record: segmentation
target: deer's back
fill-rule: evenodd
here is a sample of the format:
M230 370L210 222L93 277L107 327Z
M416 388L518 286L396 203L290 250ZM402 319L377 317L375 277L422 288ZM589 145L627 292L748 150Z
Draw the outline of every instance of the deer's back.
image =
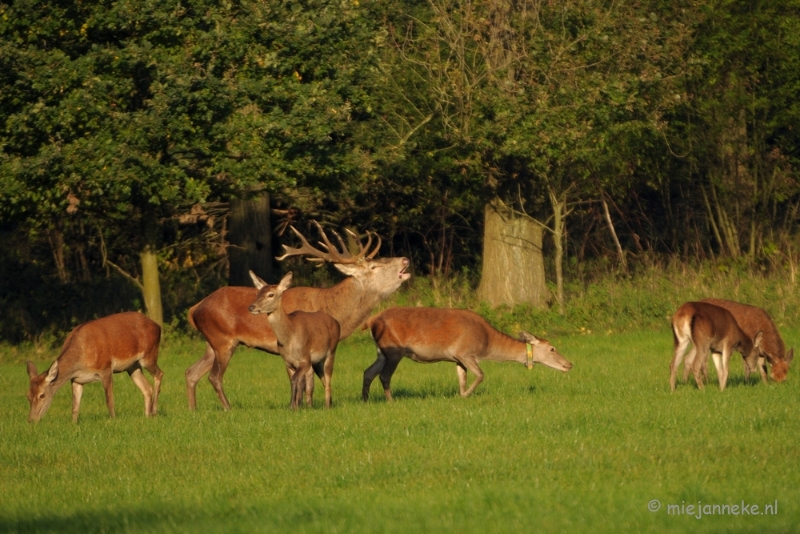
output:
M486 353L493 330L481 316L474 312L466 310L414 307L398 307L389 309L370 319L369 323L375 342L381 347L404 347L418 354L436 355L441 353L462 352Z
M733 315L726 309L704 302L688 302L680 307L673 318L673 324L690 324L692 341L696 344L704 341L709 343L711 348L716 350L722 348L723 343L729 343L731 347L739 344L744 336Z
M84 368L101 369L111 366L114 370L125 370L137 360L143 356L157 350L160 341L161 329L155 322L138 312L126 312L109 316L85 323L75 328L66 339L58 363L75 364L79 362Z
M249 307L257 297L257 290L251 287L227 286L216 290L189 310L189 320L206 338L213 345L220 345L235 340L250 346L257 347L277 353L277 341L265 314L250 314Z

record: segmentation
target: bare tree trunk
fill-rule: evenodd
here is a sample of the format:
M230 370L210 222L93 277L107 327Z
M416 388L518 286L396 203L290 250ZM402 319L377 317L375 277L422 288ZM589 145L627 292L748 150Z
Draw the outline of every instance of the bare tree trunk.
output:
M140 254L142 273L142 289L146 315L158 324L163 327L163 310L158 267L157 246L158 223L155 212L148 210L143 215L143 229L144 245Z
M555 255L554 259L555 263L556 279L556 298L558 305L558 311L560 315L564 315L565 311L564 282L563 269L565 221L567 213L566 195L560 199L552 188L548 188L548 192L552 206L554 219L552 232L555 250Z
M543 226L528 216L514 211L508 208L499 198L495 198L491 203L486 205L481 282L478 289L478 297L493 306L504 305L530 304L538 308L547 308L549 293L545 281L544 263L542 253Z
M59 228L53 228L48 230L48 236L52 251L59 279L63 283L69 282L69 276L66 267L64 252L64 243L63 234Z
M230 205L228 238L230 245L228 253L230 267L229 278L229 285L236 286L251 286L252 282L248 272L251 270L264 280L271 280L273 275L269 194L265 192L252 199L232 199Z
M622 248L613 224L607 202L601 193L601 200L603 207L605 217L609 227L609 229L616 247L622 268L625 273L628 273L628 267L624 252Z

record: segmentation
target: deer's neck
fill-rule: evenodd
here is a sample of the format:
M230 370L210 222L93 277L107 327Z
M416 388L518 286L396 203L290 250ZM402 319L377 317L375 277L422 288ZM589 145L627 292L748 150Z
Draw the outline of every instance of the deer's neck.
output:
M291 321L281 301L278 304L276 310L269 314L267 318L276 336L279 345L283 345L287 344L291 336Z
M284 310L289 313L299 310L306 311L324 311L330 315L339 322L341 330L340 338L344 339L360 327L383 297L381 293L364 285L352 277L348 277L334 286L322 289L318 288L295 287L288 290L282 295Z
M489 349L487 352L487 360L507 362L510 361L526 364L527 360L527 347L525 342L516 339L495 330L490 333L489 342Z

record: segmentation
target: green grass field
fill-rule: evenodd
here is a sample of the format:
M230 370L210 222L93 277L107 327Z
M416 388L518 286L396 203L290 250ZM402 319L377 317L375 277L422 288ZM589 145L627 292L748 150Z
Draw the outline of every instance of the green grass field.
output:
M187 411L183 371L203 353L202 341L169 339L162 347L160 363L165 373L158 418L144 419L142 397L126 374L115 375L116 419L109 420L99 383L86 386L79 425L71 422L69 386L62 389L40 424L27 424L27 376L23 363L0 364L0 531L9 532L442 532L531 532L535 531L632 532L690 531L707 532L797 532L800 521L799 371L792 369L785 384L744 383L740 356L736 355L727 391L719 392L711 363L711 384L704 392L685 384L670 394L668 384L672 339L668 330L548 337L575 366L567 375L537 365L531 372L516 364L484 363L486 378L472 398L460 398L453 364L424 365L404 360L393 379L395 402L387 405L378 379L373 384L371 402L361 403L361 373L374 359L373 343L360 332L340 345L334 376L334 409L322 409L322 386L317 382L315 409L288 410L289 384L280 357L240 348L224 378L233 411L223 412L206 379L198 386L198 412ZM727 505L726 513L696 517L685 506ZM787 343L800 348L800 331L783 329ZM39 368L55 359L56 353L39 356ZM765 505L777 502L777 513L764 514ZM746 504L747 514L729 506Z

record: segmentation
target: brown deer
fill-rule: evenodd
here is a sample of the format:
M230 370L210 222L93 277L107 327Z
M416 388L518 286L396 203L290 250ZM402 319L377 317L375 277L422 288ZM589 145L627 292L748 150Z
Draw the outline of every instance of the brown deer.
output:
M670 388L675 391L677 371L690 342L693 346L686 359L684 381L688 378L688 369L692 368L698 388L704 389L703 376L706 374L708 355L712 353L721 392L725 389L729 372L729 363L733 350L739 351L745 360L745 366L750 369L755 369L760 353L763 332L759 330L753 338L742 331L732 314L726 309L704 302L687 302L680 306L672 318L672 326L674 341L674 355L671 363Z
M418 307L394 307L367 319L364 329L369 328L377 347L377 359L364 373L362 395L363 401L368 401L370 385L376 376L380 376L387 402L392 400L390 380L403 356L418 362L426 363L442 361L455 362L461 397L468 397L482 381L484 375L479 364L483 360L518 362L532 368L535 362L567 373L573 366L546 340L537 338L526 332L521 332L518 340L499 332L477 313L467 310ZM477 376L471 386L467 387L467 371Z
M49 408L56 392L68 381L72 381L73 403L72 409L73 421L77 423L84 384L100 380L105 390L106 403L111 417L115 417L112 374L127 371L133 381L143 394L145 402L145 416L157 414L157 403L163 373L157 364L161 329L158 324L138 312L128 312L111 315L79 325L67 336L59 356L46 372L39 374L31 361L26 362L30 381L28 397L30 404L29 422L38 422ZM142 371L143 367L153 376L154 386L150 386Z
M767 312L761 308L729 300L712 298L708 298L701 301L721 307L729 311L734 317L739 326L746 335L752 338L760 331L764 333L760 348L761 356L758 360L758 367L763 383L767 382L766 362L768 361L771 367L771 377L777 382L783 382L786 378L793 355L793 347L786 352L785 345L775 324ZM746 364L745 369L746 378L749 378L750 369Z
M310 261L329 262L348 277L330 288L292 287L282 295L283 308L288 313L299 310L311 312L322 311L332 316L340 325L340 340L349 336L366 319L377 304L397 289L411 275L406 271L410 262L404 257L374 259L381 245L380 237L371 252L372 235L369 231L366 246L359 240L359 252L354 255L349 252L341 237L335 231L341 250L332 244L319 224L314 222L322 238L321 246L326 250L315 249L296 229L292 229L302 242L301 248L291 248L285 245L285 253L277 259L281 261L292 256L307 255ZM196 384L207 373L224 409L229 411L230 405L224 392L222 379L234 352L239 343L279 355L277 339L265 315L250 314L249 307L257 297L258 289L243 287L224 287L217 290L190 309L188 313L189 322L205 336L208 345L203 356L185 372L189 409L196 410Z
M325 406L330 409L332 401L331 381L336 349L340 335L340 327L337 321L326 313L321 311L314 312L296 311L287 314L282 305L282 295L291 286L292 272L287 273L277 285L268 285L250 270L250 275L258 292L257 297L248 309L254 314L266 314L269 323L277 339L279 352L289 370L291 386L291 408L297 409L304 389L307 406L311 407L313 403L314 371L321 376L325 391Z

